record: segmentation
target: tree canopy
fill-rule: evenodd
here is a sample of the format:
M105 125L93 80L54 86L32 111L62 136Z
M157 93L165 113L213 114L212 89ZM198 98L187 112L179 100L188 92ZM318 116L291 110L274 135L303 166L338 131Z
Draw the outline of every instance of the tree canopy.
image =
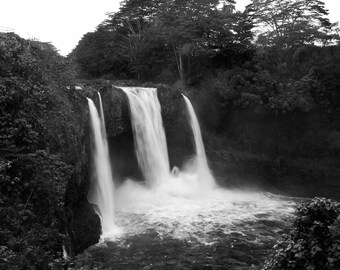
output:
M326 44L332 41L335 37L332 31L335 25L327 18L328 12L325 7L325 2L318 0L298 0L294 1L288 0L253 0L251 4L247 6L247 12L257 27L258 33L258 43L265 45L276 45L281 47L279 48L289 48L306 44L313 44L317 43L322 44Z
M154 67L159 70L167 69L176 74L183 80L192 70L192 62L199 58L205 62L215 56L229 50L241 50L250 45L252 24L242 13L234 11L234 0L222 1L222 7L218 7L221 1L213 0L206 1L200 0L181 1L183 0L164 1L158 0L154 1L126 0L121 3L121 7L119 11L108 15L107 19L99 25L96 33L104 33L108 36L110 41L101 39L91 40L92 35L86 35L72 53L78 60L81 66L85 66L84 62L91 62L91 58L96 54L88 55L87 50L100 50L100 55L107 54L111 55L111 63L121 60L120 65L125 67L125 73L135 75L136 78L147 78L149 73L154 74ZM95 45L99 43L103 45Z
M79 65L83 75L98 76L110 73L113 77L126 78L134 77L140 80L163 80L167 77L178 78L185 82L197 81L208 70L213 70L222 64L226 66L239 65L249 60L250 56L256 47L261 56L267 56L277 73L282 73L282 63L292 64L295 51L302 46L310 45L317 46L334 45L339 39L337 24L329 22L328 12L323 1L319 0L283 0L253 0L251 4L247 6L245 12L235 11L235 0L192 0L188 1L176 0L167 1L163 0L123 0L117 12L109 13L107 18L100 24L95 32L86 34L71 54ZM265 54L260 52L265 49Z

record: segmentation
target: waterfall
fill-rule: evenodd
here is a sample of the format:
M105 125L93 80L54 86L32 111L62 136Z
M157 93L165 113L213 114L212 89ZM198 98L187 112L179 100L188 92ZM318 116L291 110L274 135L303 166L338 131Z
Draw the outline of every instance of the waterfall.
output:
M201 183L203 184L207 187L211 187L215 186L215 181L212 175L208 165L206 155L202 138L199 123L193 107L190 101L186 96L182 94L186 104L190 119L191 127L193 132L196 152L196 156L197 168L200 178Z
M106 131L105 120L103 108L101 96L99 92L97 92L99 100L100 112L101 127L102 131L102 135L105 139L105 143L107 144L107 138L106 140L107 136Z
M90 120L93 138L93 149L92 154L93 156L94 170L91 189L88 198L90 202L96 205L96 210L101 219L102 229L102 235L106 235L113 231L115 227L114 220L114 185L112 177L112 173L109 156L103 111L100 94L98 92L100 102L100 106L101 118L100 118L97 110L92 100L88 98L88 102L90 114Z
M157 94L157 88L120 87L126 94L129 101L132 126L134 136L136 153L138 161L147 183L151 187L158 187L169 177L169 161L166 140L161 113L161 109Z

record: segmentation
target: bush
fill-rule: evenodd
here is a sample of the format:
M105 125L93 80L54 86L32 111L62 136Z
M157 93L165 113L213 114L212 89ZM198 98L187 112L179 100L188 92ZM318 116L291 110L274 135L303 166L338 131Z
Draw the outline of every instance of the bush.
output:
M239 106L243 108L253 105L274 111L276 113L286 113L292 111L310 112L315 106L314 101L311 93L320 86L314 78L309 74L298 80L279 80L267 71L259 69L255 66L251 68L247 66L240 68L236 68L220 73L214 81L213 87L220 100L225 104Z
M278 243L275 247L276 250L270 259L266 261L263 270L298 270L302 269L311 270L328 270L340 268L340 242L331 232L330 227L340 215L340 203L322 198L316 198L308 203L304 203L297 208L294 224L294 228L290 235L286 235Z

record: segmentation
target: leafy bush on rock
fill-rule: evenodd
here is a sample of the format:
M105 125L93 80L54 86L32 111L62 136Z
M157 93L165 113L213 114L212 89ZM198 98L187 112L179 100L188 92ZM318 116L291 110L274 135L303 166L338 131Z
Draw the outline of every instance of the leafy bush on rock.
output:
M330 227L340 215L340 203L328 199L320 198L315 198L310 202L301 204L296 211L296 217L294 223L294 228L289 235L285 235L281 241L275 246L275 251L272 257L264 265L263 270L296 270L300 269L313 270L333 270L340 268L340 241L336 239L338 237L331 231Z

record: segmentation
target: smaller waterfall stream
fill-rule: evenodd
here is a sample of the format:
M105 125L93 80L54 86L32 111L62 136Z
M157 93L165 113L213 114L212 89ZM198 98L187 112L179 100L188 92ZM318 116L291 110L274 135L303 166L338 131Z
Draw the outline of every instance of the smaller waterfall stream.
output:
M99 100L100 114L101 127L102 133L102 137L104 138L104 142L106 145L107 147L107 136L105 122L105 118L104 114L102 101L101 96L99 92L97 92Z
M92 177L92 185L88 197L89 201L97 206L96 210L101 219L102 229L102 237L109 234L116 229L114 221L114 185L112 177L112 172L110 162L107 142L105 125L103 111L100 94L98 92L101 107L100 109L102 118L100 118L96 107L91 99L88 99L88 102L90 114L90 119L94 145L92 152L93 157L94 169Z
M190 118L191 127L193 132L197 158L196 163L197 169L201 183L202 184L204 188L210 187L214 187L215 185L215 181L212 175L207 162L207 159L202 138L199 123L193 107L190 101L186 96L182 94L183 97L186 103L186 104Z

